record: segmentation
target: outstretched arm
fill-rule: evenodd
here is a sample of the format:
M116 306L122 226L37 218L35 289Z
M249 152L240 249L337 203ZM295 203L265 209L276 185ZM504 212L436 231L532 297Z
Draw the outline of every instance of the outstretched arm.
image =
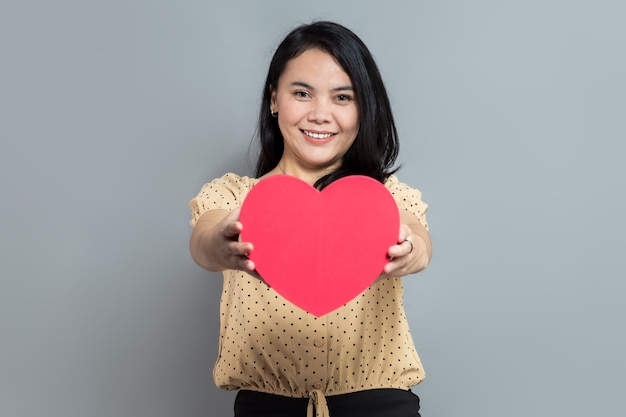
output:
M390 247L388 253L390 260L385 266L380 278L398 277L416 273L426 268L430 261L432 254L432 243L427 229L421 224L416 216L406 211L401 210L400 215L400 220L401 224L397 244Z
M211 210L202 214L194 228L190 240L190 250L192 258L201 267L210 271L222 271L228 269L241 270L255 275L255 264L247 257L253 248L252 242L239 242L239 236L244 226L239 221L239 208L230 212L223 210Z

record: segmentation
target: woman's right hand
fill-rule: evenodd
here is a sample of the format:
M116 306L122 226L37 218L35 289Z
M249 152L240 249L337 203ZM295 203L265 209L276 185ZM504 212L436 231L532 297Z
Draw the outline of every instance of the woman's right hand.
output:
M223 210L211 210L202 215L194 228L190 241L190 251L195 262L202 267L211 271L221 271L228 269L241 270L257 276L254 262L247 257L253 249L252 242L239 242L239 236L244 226L239 220L240 209L238 208L230 212Z

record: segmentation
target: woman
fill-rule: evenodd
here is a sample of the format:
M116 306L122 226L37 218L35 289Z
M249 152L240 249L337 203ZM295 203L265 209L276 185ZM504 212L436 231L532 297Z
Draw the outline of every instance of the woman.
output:
M224 272L224 286L221 302L220 350L214 372L215 383L222 389L240 389L235 404L235 417L260 416L377 416L419 416L419 399L409 388L424 379L424 372L410 335L402 303L401 276L421 271L429 264L431 245L425 218L427 205L420 200L420 192L398 181L393 169L398 152L398 140L387 94L376 64L363 42L347 28L331 22L317 22L298 27L286 36L273 56L264 88L259 123L260 153L257 164L257 179L228 174L205 185L191 202L193 231L190 242L192 258L204 269ZM244 226L238 221L239 209L247 193L259 180L277 174L293 175L320 189L347 175L367 175L383 183L394 196L400 210L401 224L397 243L388 249L389 260L377 281L354 300L327 315L316 317L290 304L262 281L248 255L254 248L250 242L239 242L239 235Z

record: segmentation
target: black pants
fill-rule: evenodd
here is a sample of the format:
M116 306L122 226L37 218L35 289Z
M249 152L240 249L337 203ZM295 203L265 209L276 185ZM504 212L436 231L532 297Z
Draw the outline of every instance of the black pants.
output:
M419 411L420 407L419 397L410 391L395 389L373 389L353 393L329 396L326 399L331 417L420 417ZM236 417L306 417L308 398L294 398L257 392L248 390L240 390L237 395L234 408Z

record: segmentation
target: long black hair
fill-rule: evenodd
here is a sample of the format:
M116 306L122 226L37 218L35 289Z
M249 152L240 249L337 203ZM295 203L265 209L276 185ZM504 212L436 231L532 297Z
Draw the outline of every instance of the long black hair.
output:
M271 115L269 107L271 99L270 87L276 88L279 80L288 62L307 50L317 48L333 56L351 80L358 109L359 131L353 144L343 157L341 167L317 180L315 187L321 190L335 180L350 175L365 175L382 182L395 171L393 167L399 151L399 142L388 96L378 68L369 50L358 36L340 24L324 21L300 26L291 31L280 44L272 58L263 90L257 133L260 146L255 175L259 177L274 169L283 155L284 143L276 118Z

